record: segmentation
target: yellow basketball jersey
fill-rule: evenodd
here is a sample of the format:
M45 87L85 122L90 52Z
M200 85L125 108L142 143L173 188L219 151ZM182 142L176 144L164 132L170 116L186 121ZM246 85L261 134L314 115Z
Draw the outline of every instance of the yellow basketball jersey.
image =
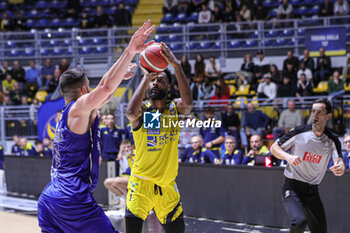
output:
M176 104L172 101L167 102L163 112L158 119L161 128L155 129L149 129L145 123L145 113L144 113L142 125L141 127L133 131L133 135L135 143L136 156L132 170L132 174L151 180L154 183L160 186L165 186L176 179L178 171L178 144L180 132L180 128L178 124L178 118ZM145 101L146 109L146 114L154 113L158 112L151 105L149 101Z

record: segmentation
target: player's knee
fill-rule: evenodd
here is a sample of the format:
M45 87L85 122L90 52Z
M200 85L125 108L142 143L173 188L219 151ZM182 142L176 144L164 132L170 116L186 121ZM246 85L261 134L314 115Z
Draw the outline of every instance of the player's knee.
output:
M183 217L179 217L174 221L163 225L163 227L166 233L184 233L185 229L185 225Z

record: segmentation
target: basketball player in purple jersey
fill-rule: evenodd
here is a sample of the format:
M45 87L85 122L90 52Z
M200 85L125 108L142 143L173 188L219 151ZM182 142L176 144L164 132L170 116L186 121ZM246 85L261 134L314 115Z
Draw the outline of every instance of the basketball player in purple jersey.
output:
M92 193L97 184L98 178L98 165L100 153L100 132L98 124L97 110L107 102L123 79L128 79L133 75L131 71L137 66L131 63L134 56L145 49L154 42L144 43L155 26L150 27L150 21L148 21L134 33L128 46L115 64L107 71L94 91L90 93L89 81L84 71L79 69L72 69L65 72L61 75L59 82L65 101L65 106L56 128L53 151L53 160L51 170L51 181L44 190L38 201L38 219L42 232L57 233L55 232L77 233L90 232L88 233L102 232L106 233L117 232L95 200Z

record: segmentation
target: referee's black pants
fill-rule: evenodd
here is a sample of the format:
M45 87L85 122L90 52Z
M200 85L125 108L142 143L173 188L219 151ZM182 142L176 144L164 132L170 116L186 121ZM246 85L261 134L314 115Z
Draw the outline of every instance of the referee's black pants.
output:
M323 205L319 196L318 189L318 185L313 185L292 179L286 178L283 188L282 193L282 198L284 206L291 222L290 233L303 233L307 225L312 233L327 233L327 226L325 214Z

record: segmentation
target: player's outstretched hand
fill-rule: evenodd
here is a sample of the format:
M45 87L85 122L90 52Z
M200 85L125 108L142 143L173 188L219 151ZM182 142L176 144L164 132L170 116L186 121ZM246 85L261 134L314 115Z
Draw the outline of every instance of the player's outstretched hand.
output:
M336 176L341 176L343 175L345 171L344 167L342 163L336 162L330 169L334 174Z
M124 80L127 80L131 78L134 74L133 70L137 67L137 64L135 63L130 63L126 72L125 77L124 75Z
M172 52L170 49L165 43L161 42L161 47L162 51L160 52L163 57L164 55L164 57L170 65L174 67L176 65L180 64L180 63L176 57Z
M153 41L149 41L146 45L145 42L147 38L154 29L155 27L155 25L154 25L150 27L151 21L149 20L142 25L133 35L131 39L128 47L131 53L139 53L146 49L149 46L155 42Z
M291 155L286 159L288 163L294 166L296 166L300 165L302 161L301 160L299 156L295 155Z

